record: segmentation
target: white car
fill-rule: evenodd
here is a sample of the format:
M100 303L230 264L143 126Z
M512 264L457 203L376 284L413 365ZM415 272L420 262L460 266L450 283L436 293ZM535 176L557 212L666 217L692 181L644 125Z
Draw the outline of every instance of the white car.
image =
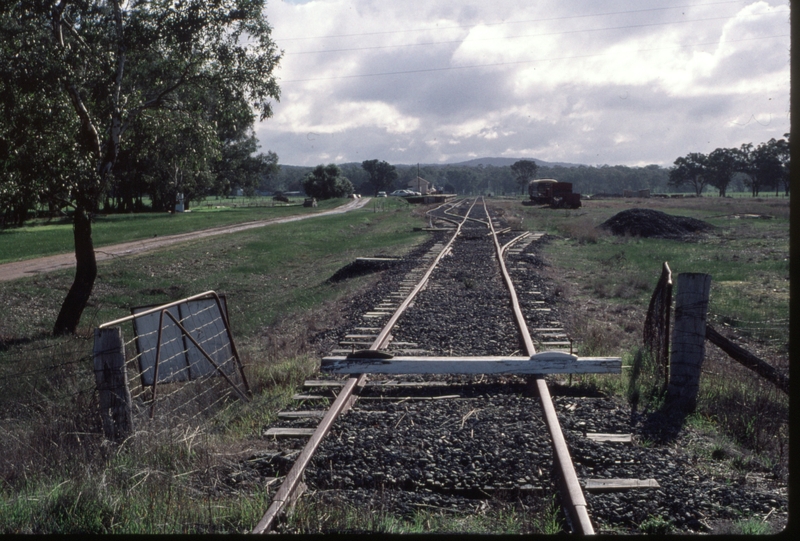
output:
M400 189L402 190L397 190L388 195L393 196L403 197L409 195L408 190L406 190Z
M387 195L385 191L379 191L377 195L377 197L381 198L382 197L387 197Z

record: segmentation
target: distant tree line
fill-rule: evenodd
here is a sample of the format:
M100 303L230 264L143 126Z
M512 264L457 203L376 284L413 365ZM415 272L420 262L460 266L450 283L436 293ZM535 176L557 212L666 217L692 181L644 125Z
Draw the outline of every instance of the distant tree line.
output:
M672 187L690 186L699 196L707 186L716 187L721 197L725 196L734 179L739 180L751 190L752 197L758 196L761 191L774 188L777 196L782 189L788 197L790 188L789 167L790 158L789 133L785 139L771 139L754 147L751 143L744 144L737 148L719 148L706 155L701 153L690 153L675 160L674 167L670 170L669 183Z
M750 190L755 197L765 189L783 190L788 194L789 143L788 139L773 140L758 145L746 144L737 149L718 149L707 155L692 153L677 159L672 167L665 168L655 164L638 167L619 165L585 166L541 165L532 160L520 160L509 166L477 165L392 165L376 160L338 165L342 175L352 183L355 192L374 195L379 191L390 191L397 188L405 188L419 175L445 192L466 195L490 194L497 195L524 194L528 183L532 178L552 178L573 184L573 191L587 195L612 194L649 189L653 193L674 193L683 191L688 187L700 195L708 187L718 188L720 195L726 195L730 190L739 191ZM261 186L263 190L303 190L303 181L313 168L284 165ZM380 181L373 180L369 169L380 164L387 172L391 167L396 175Z

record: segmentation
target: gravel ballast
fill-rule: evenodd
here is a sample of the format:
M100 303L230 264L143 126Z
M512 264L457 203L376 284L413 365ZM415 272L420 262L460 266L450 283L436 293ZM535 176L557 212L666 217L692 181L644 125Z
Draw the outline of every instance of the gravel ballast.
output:
M411 375L396 379L409 382L440 381L442 386L414 387L367 386L353 409L338 420L306 471L307 496L318 503L382 510L410 519L420 510L470 514L492 502L515 502L528 507L542 506L556 494L550 443L535 388L520 377L425 376ZM738 519L770 517L778 527L785 523L788 508L785 488L771 485L768 479L756 488L746 480L716 477L699 466L689 444L693 438L685 429L661 430L655 417L634 413L621 399L586 393L563 384L565 377L556 377L550 390L582 485L589 479L655 479L661 487L606 493L585 493L590 515L598 533L638 533L657 517L674 531L698 533L720 531L721 525ZM425 355L511 355L523 350L496 263L490 263L494 247L484 224L467 222L465 231L393 331L393 343L423 351ZM530 243L522 253L506 256L530 328L551 328L561 326L554 288L536 272L543 264L537 252L548 237ZM327 349L357 326L376 326L374 321L358 319L397 289L400 277L411 269L414 257L383 272L385 278L370 294L352 302L349 328L319 336ZM250 459L261 476L286 474L293 454L277 453ZM589 432L631 434L633 443L598 443L585 437ZM447 238L447 233L435 232L427 248ZM293 421L281 426L313 426L317 421ZM500 244L519 234L506 233ZM387 380L376 375L370 380Z

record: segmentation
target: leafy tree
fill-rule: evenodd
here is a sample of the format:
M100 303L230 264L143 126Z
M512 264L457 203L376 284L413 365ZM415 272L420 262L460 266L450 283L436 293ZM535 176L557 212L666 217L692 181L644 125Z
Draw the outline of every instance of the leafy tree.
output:
M395 167L384 161L374 160L367 160L362 162L361 166L369 175L369 183L374 190L374 195L377 195L379 191L390 191L393 186L394 181L399 177Z
M342 170L336 165L331 163L326 166L322 165L318 165L315 169L306 176L303 182L303 187L307 195L322 200L326 199L346 197L353 192L353 185L347 178L342 176Z
M118 0L44 0L32 2L20 1L5 3L0 13L0 64L4 72L18 74L0 92L24 103L38 102L46 112L48 106L58 113L43 130L33 126L21 134L29 140L16 142L17 147L35 144L32 140L40 139L49 146L41 197L62 208L71 206L77 265L75 279L63 303L54 327L55 334L74 332L91 293L97 272L91 233L91 217L113 184L115 167L131 130L142 117L152 114L151 121L159 120L156 112L182 113L188 117L175 131L201 138L210 132L196 106L198 98L212 89L221 96L245 100L257 110L262 120L272 115L270 99L277 99L280 91L272 74L280 59L270 36L271 30L263 14L263 0L184 0L180 2L122 2ZM173 179L198 165L176 156L171 164ZM3 181L3 190L18 191L20 184ZM17 122L23 108L13 106L8 109ZM17 171L24 169L14 162Z
M464 167L457 167L447 170L445 175L446 183L454 187L454 193L467 194L471 195L477 193L479 182L477 174L474 168Z
M520 160L511 165L511 169L516 179L516 181L521 190L521 193L524 195L531 180L535 178L539 166L534 161L528 160Z
M720 197L725 197L727 188L730 183L735 172L737 171L738 165L741 161L741 153L736 149L718 148L708 155L706 161L706 166L708 178L708 183L718 189Z
M789 133L783 135L787 139L780 139L775 142L775 153L782 166L782 169L780 177L780 183L785 190L784 194L788 197L791 183L790 172L790 156L791 150L789 141L790 135ZM776 196L777 194L777 186L776 188Z
M701 153L691 153L686 156L676 159L674 163L675 167L670 171L669 178L669 183L671 186L678 187L688 183L694 188L696 195L701 195L706 186L709 182L708 157Z
M742 145L740 151L743 158L740 163L740 171L748 177L745 183L749 186L753 197L757 197L762 189L776 187L776 193L784 181L785 168L781 156L785 156L788 164L788 156L780 150L783 145L778 143L774 138L768 142L760 144L756 147L749 143Z

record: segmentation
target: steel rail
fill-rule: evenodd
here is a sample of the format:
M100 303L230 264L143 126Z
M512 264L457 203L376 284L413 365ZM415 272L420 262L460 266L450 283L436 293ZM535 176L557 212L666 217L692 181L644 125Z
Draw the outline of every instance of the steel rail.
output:
M336 418L352 404L353 394L357 388L362 387L366 384L367 374L358 374L347 379L337 397L317 427L276 493L266 513L251 532L255 534L268 533L285 508L299 497L298 490L301 486L304 471L322 441L329 431ZM450 240L433 261L423 276L387 322L370 346L369 350L377 350L385 346L392 328L413 299L426 283L433 271L457 237L466 218L465 216ZM477 202L477 198L467 212L467 216Z
M558 469L561 495L565 502L564 506L572 526L576 533L587 535L594 535L594 529L588 514L586 501L579 483L575 469L565 439L563 435L546 381L543 376L536 376L535 380L544 414L546 424L550 433L555 457L555 463ZM528 355L532 356L536 353L532 339L520 307L513 283L507 270L503 257L504 250L500 245L487 207L484 201L484 207L487 215L503 277L509 291L516 320L526 348Z
M525 238L526 238L532 234L529 232L524 232L507 243L501 247L501 255L504 256L508 249L516 243Z

